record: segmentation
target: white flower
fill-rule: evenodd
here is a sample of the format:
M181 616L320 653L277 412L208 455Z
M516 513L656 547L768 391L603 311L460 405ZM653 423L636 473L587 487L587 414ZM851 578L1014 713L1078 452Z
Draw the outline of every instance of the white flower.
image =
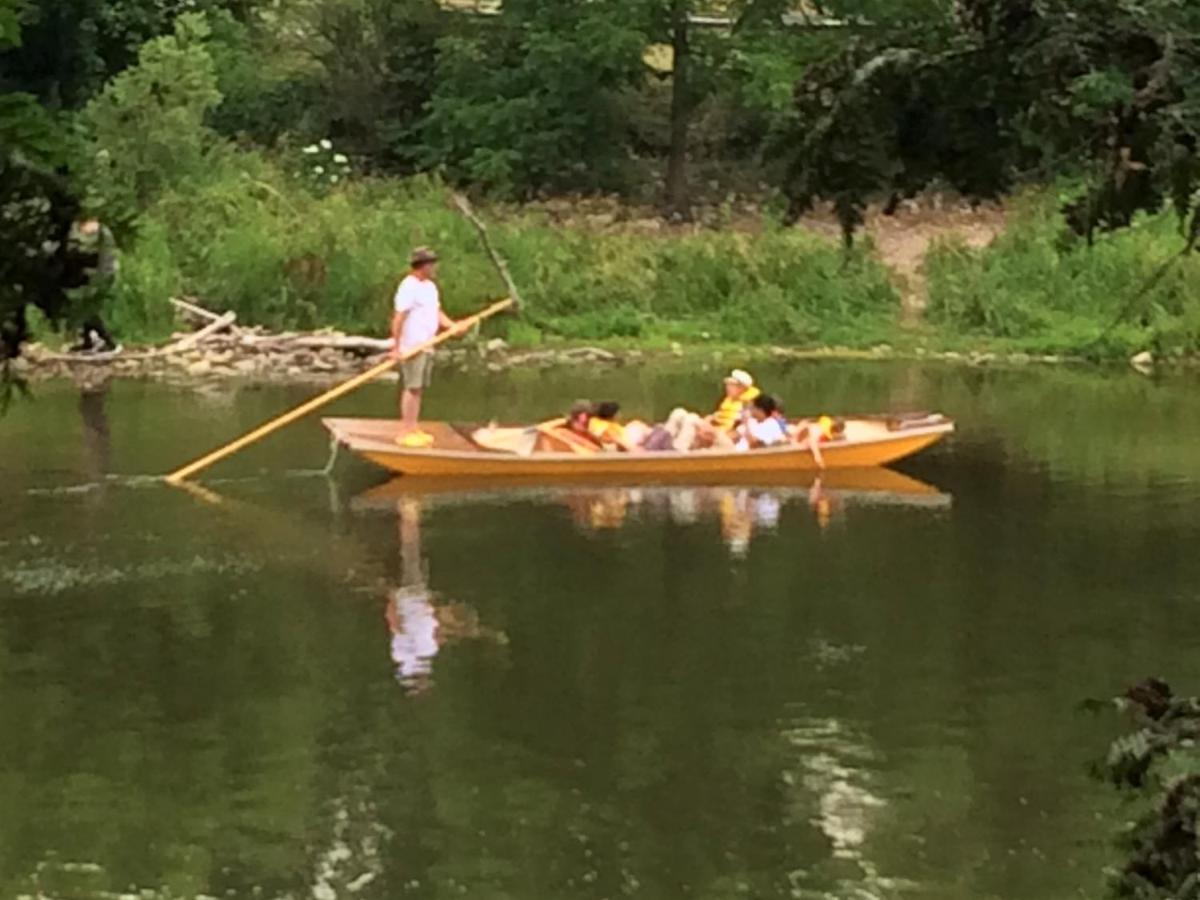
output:
M343 154L339 153L334 155L333 160L336 163L344 165L349 163L349 159Z
M336 184L339 180L339 176L335 174L334 174L330 176L330 182L334 184Z
M322 175L326 172L323 166L316 166L313 170L314 173L318 175Z
M331 141L327 139L322 139L320 142L320 147L326 151L331 150L333 145Z
M314 144L304 147L302 152L309 155L318 153L319 149L317 145Z

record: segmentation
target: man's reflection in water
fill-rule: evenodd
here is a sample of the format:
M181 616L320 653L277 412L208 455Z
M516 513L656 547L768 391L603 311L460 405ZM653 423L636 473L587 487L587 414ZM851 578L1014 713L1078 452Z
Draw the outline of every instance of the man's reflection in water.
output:
M438 603L429 585L428 565L421 548L421 502L416 498L404 497L397 502L401 563L400 583L390 594L385 613L391 635L390 654L396 669L396 677L409 693L419 693L432 686L433 664L443 644L459 639L485 639L501 646L508 644L504 633L482 627L474 609L463 603Z
M82 387L79 398L79 410L81 419L83 440L83 462L88 482L102 482L110 468L111 445L106 403L109 385L105 381L92 385Z
M422 690L429 685L432 672L432 662L439 650L439 626L428 584L427 574L421 552L421 511L419 501L403 497L397 502L401 563L400 585L391 592L386 615L391 634L391 657L396 666L396 677L413 692Z

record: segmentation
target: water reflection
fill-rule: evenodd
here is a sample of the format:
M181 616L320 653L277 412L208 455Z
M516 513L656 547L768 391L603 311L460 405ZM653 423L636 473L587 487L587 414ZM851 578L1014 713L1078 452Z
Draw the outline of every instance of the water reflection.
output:
M415 621L428 621L429 615L412 598L426 595L419 557L420 500L441 503L532 500L556 502L565 508L574 525L585 532L617 531L640 519L667 520L684 527L715 520L728 553L737 560L746 556L755 536L775 531L787 507L806 508L815 524L823 530L843 520L849 509L884 505L933 510L949 509L953 497L936 487L889 469L831 471L820 476L804 474L752 484L715 486L681 484L627 485L591 484L554 487L530 487L520 482L503 483L450 479L428 480L402 477L355 497L354 508L400 508L401 547L417 547L413 559L404 558L405 584L413 588L403 595Z
M88 483L101 484L110 470L111 450L111 439L107 411L108 383L104 382L97 385L81 387L78 405L82 429L83 445L83 468Z
M793 896L801 898L823 898L831 896L828 888L831 881L838 888L837 896L871 898L893 896L898 891L916 886L882 874L870 854L870 838L876 829L887 805L872 784L877 761L867 738L837 718L799 718L783 731L784 738L795 751L795 760L782 774L791 796L792 816L812 823L828 838L832 856L824 866L828 871L798 869L789 874Z
M398 583L389 593L385 614L390 634L390 653L397 679L410 694L421 693L432 685L434 661L445 644L459 640L472 639L487 640L501 647L508 642L504 633L481 626L477 612L469 604L439 600L430 586L428 561L422 551L421 535L423 506L421 498L402 495L396 502L396 507L400 556L400 573Z

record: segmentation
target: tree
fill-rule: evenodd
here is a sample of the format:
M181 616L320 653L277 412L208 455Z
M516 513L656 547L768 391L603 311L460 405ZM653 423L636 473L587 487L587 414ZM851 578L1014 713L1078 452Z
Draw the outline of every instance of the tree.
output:
M861 221L863 208L872 199L912 195L939 180L973 198L993 197L1008 191L1019 178L1077 174L1088 185L1065 210L1075 230L1091 239L1096 230L1126 226L1138 210L1154 211L1169 201L1195 234L1194 195L1200 184L1200 47L1197 9L1168 0L1047 0L963 0L924 25L888 26L861 35L842 52L809 72L797 87L790 170L784 185L794 217L822 198L833 202L848 241Z
M82 167L84 182L93 196L92 202L110 222L126 226L167 187L183 178L201 173L210 155L219 144L205 120L221 101L213 60L204 43L211 33L204 16L187 13L176 20L174 34L149 41L140 49L137 65L116 76L86 108L82 117L88 131L88 150Z
M135 62L140 47L147 41L170 32L178 15L189 12L204 13L225 9L245 20L262 0L22 0L24 24L23 40L0 53L0 89L19 90L31 93L52 108L79 109L102 88L106 81Z
M318 0L306 14L307 28L317 39L311 52L322 73L315 93L318 98L321 136L333 137L353 151L388 169L411 170L419 157L420 125L433 96L437 66L437 42L446 32L446 15L435 0Z
M729 4L700 4L695 0L655 0L650 19L650 36L671 47L671 94L669 120L669 139L665 178L664 207L669 214L682 219L690 219L692 201L688 181L688 167L692 120L704 100L720 88L736 81L736 71L746 49L762 42L763 37L784 28L783 17L788 8L787 0L744 0ZM727 22L718 30L698 27L694 20L705 13L717 22Z
M444 166L452 177L507 194L528 198L544 190L575 192L619 187L627 148L620 91L642 78L644 34L635 16L637 9L615 2L602 5L582 0L508 0L500 16L461 19L454 31L439 42L435 87L422 130L426 167Z
M0 256L0 364L14 358L27 335L26 310L31 303L50 317L58 317L67 306L67 290L82 283L84 262L71 252L68 235L80 205L71 191L62 170L68 154L67 129L26 93L0 92L0 246L6 248ZM0 0L0 50L20 42L20 23L27 8L18 0Z

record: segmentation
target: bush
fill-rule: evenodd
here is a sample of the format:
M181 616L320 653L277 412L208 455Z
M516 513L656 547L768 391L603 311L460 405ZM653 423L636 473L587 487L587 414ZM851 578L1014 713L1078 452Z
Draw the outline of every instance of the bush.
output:
M924 267L929 283L929 320L953 334L991 338L1040 352L1090 352L1099 356L1124 355L1150 346L1169 353L1200 352L1200 312L1193 301L1194 285L1200 282L1200 258L1189 258L1173 266L1133 310L1128 307L1165 262L1178 253L1183 244L1175 217L1168 214L1138 218L1130 229L1101 236L1092 248L1079 241L1063 246L1063 223L1047 197L1026 203L1010 224L1008 231L989 248L976 250L954 243L941 244L929 253Z
M108 221L125 226L174 183L204 171L216 136L205 124L206 117L220 102L214 63L204 44L211 31L203 16L188 13L177 18L174 34L149 41L140 50L137 65L119 74L87 107L82 116L90 138L82 170L93 206L102 210Z
M434 179L358 180L319 194L259 156L227 150L215 155L206 176L188 179L163 195L142 218L140 234L126 254L125 279L112 317L141 337L169 325L164 297L180 291L197 295L214 308L235 310L242 321L281 328L326 325L381 334L386 329L391 295L413 245L430 243L443 255L444 299L451 314L465 314L501 292L499 282L470 225L451 209L445 188ZM837 246L807 234L776 229L756 236L715 233L652 236L565 230L526 212L485 213L493 222L493 239L507 259L526 300L524 342L551 336L582 339L709 335L725 341L767 344L810 343L832 332L861 344L893 321L897 300L882 267L861 255L846 262Z

